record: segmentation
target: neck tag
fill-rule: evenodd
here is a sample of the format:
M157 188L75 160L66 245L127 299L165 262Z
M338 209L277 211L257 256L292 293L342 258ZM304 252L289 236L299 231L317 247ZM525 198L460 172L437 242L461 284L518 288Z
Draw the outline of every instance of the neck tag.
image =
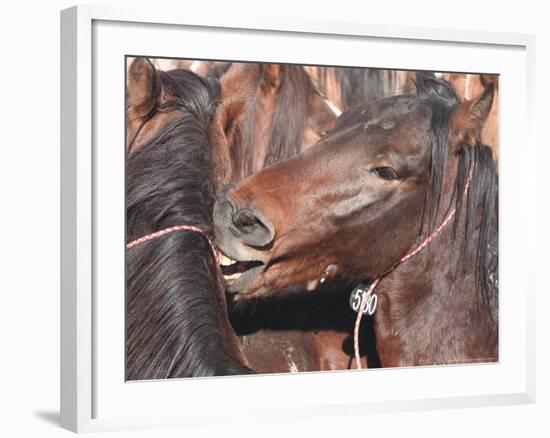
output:
M362 313L365 314L372 315L375 313L377 306L377 296L374 290L369 293L368 292L370 283L361 283L353 289L350 295L349 303L351 308L354 312L358 313L363 299L366 299L367 301ZM368 293L368 296L364 297Z

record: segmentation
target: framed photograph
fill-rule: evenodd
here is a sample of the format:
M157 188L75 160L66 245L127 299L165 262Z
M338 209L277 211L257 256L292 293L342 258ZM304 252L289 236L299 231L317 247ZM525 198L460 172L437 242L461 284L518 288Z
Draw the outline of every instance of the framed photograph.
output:
M534 36L526 35L249 17L233 22L170 11L142 11L78 6L61 12L62 154L61 426L76 432L231 422L246 417L363 415L372 412L528 403L534 402L534 280L528 258L535 236L535 176L527 158L535 152L532 124L534 107Z

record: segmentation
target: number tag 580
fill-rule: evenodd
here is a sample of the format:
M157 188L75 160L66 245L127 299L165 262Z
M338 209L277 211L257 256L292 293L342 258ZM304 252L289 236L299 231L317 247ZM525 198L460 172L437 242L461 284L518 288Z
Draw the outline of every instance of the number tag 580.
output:
M358 312L360 308L363 297L368 291L370 285L361 283L351 292L349 303L353 311ZM367 302L363 310L363 314L373 315L376 310L377 304L377 295L373 291L366 298Z

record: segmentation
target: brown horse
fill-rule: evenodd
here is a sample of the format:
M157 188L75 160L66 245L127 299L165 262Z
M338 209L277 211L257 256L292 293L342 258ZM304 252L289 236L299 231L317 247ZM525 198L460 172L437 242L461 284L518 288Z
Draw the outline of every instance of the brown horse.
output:
M130 138L127 162L127 238L130 243L143 236L179 225L198 227L203 231L180 231L166 234L127 248L126 355L126 375L128 380L251 373L228 317L223 279L208 237L212 238L212 210L216 186L230 174L230 149L236 124L254 93L259 76L256 68L248 66L235 66L222 78L221 83L208 81L186 70L175 70L168 73L159 72L148 59L138 58L131 63L128 72L128 134Z
M236 188L222 190L213 210L218 245L226 255L238 261L243 273L230 286L230 291L249 297L276 295L278 291L302 287L313 292L323 281L341 278L356 282L381 278L376 290L379 305L373 318L376 342L382 366L420 365L496 361L498 354L498 219L497 210L498 180L490 148L480 143L479 137L491 109L494 87L490 84L481 95L462 103L454 89L447 81L419 73L416 82L417 94L391 97L353 108L339 118L335 128L312 148L292 159L278 163L241 182ZM399 261L425 239L430 243L426 248L407 260Z

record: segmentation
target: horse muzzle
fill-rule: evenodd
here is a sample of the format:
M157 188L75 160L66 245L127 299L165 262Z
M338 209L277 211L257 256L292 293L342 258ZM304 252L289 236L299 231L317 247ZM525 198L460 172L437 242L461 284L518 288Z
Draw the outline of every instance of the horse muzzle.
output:
M222 270L224 274L230 273L228 280L228 291L237 293L246 291L263 271L269 257L268 253L275 236L274 225L260 213L249 206L241 206L230 197L229 186L221 190L215 203L213 213L216 242L219 249L229 260L228 265L222 265Z
M252 207L248 206L239 206L237 202L233 201L229 195L229 190L226 188L221 190L220 194L214 208L213 214L217 237L221 237L220 242L228 240L235 240L239 241L244 245L257 249L263 248L269 245L274 240L275 234L274 226L263 214Z

